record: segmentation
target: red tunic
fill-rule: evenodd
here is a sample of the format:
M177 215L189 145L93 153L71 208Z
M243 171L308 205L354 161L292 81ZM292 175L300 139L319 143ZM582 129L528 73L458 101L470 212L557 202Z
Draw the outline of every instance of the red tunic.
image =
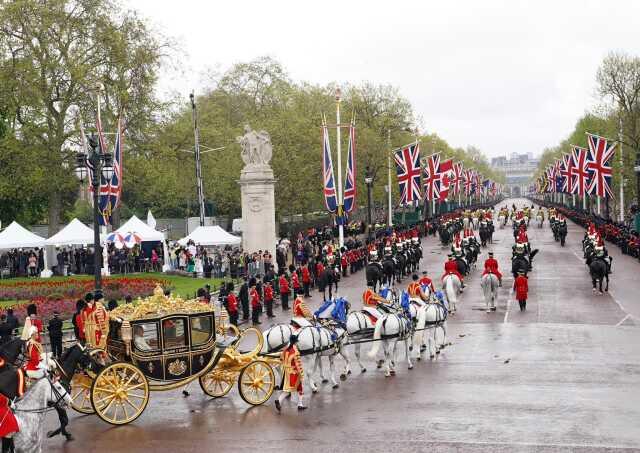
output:
M427 277L428 276L423 276L418 282L420 286L425 286L429 287L431 292L435 292L434 286L431 278Z
M448 274L452 274L457 275L461 283L463 280L463 278L459 271L458 272L457 264L454 260L450 260L446 262L445 263L445 272L443 276L442 277L442 281Z
M319 277L324 271L324 267L322 263L317 263L316 268L316 273Z
M363 304L366 306L376 306L377 302L374 297L375 294L373 290L372 290L368 288L364 291L362 298L363 296Z
M300 284L297 272L294 271L291 276L291 278L293 286L294 289L298 289L300 288Z
M484 267L484 271L482 275L486 275L491 272L492 273L496 275L500 279L502 278L502 274L500 273L498 263L496 259L492 258L488 258L485 262Z
M5 396L0 394L0 437L5 437L11 433L15 433L19 431L19 427L16 419L13 413L9 407L9 401Z
M290 290L289 289L289 283L285 276L281 276L279 279L279 288L280 294L288 294Z
M234 293L230 293L227 297L227 301L228 311L231 313L237 313L238 309L238 300L235 294Z
M514 288L516 292L516 297L518 301L522 300L526 300L528 295L528 278L523 275L518 275L514 281Z
M303 266L305 267L302 267L302 279L303 283L310 283L311 279L310 276L310 272L307 266Z
M272 301L273 299L273 289L271 285L269 284L264 286L264 297L265 301Z
M250 296L251 304L252 308L258 308L260 305L260 297L258 291L254 288L253 287L250 291Z
M38 366L40 362L40 352L37 346L32 343L31 342L27 348L28 356L28 361L25 366L25 370L30 371L38 371Z

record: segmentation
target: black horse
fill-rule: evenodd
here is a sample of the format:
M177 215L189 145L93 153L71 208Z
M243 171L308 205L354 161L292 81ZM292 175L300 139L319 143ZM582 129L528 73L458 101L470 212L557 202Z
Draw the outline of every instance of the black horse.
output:
M566 222L560 222L560 223L557 227L558 234L560 241L562 247L566 246L565 245L567 234L567 226Z
M385 255L382 261L383 275L383 281L382 283L390 287L393 285L394 279L398 279L397 280L399 284L400 280L396 274L396 263L391 255Z
M512 273L515 279L520 272L523 272L526 277L530 269L530 263L526 256L522 255L517 255L512 258Z
M380 263L373 261L368 264L365 271L367 283L373 284L374 291L377 291L378 285L382 285L384 277L383 267Z
M603 287L602 289L603 280L606 280L606 285L604 291L608 293L609 277L609 266L603 258L594 258L589 265L589 270L592 281L593 288L593 292L596 292L596 284L599 283L599 293L603 295Z

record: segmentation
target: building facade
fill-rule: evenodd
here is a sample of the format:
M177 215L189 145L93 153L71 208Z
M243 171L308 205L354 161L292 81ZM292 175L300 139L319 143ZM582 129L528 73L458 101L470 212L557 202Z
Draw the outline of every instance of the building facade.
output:
M504 173L506 178L506 182L505 189L506 195L517 197L527 194L529 185L530 185L539 163L539 158L534 157L532 153L513 153L509 156L504 156L496 157L491 159L491 166L495 169Z

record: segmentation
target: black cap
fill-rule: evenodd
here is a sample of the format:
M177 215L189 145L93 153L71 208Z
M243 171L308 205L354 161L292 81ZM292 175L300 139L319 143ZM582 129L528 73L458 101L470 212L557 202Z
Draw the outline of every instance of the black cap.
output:
M422 273L423 275L427 275L428 271L427 273L427 270L423 270Z
M84 300L87 302L93 301L94 299L94 294L92 293L87 293L85 296Z
M94 300L97 301L98 301L104 298L102 290L95 290L94 293Z

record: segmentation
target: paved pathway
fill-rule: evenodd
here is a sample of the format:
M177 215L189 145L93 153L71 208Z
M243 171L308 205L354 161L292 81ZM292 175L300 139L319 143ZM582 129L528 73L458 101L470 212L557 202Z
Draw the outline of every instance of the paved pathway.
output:
M640 264L611 250L615 258L610 293L603 296L593 295L587 269L580 257L581 227L570 224L566 248L554 242L548 224L542 229L531 226L529 235L533 248L540 248L530 279L530 297L526 313L521 313L510 295L509 257L513 239L510 228L497 230L493 247L505 277L497 312L485 314L479 285L480 269L475 270L458 305L459 312L448 324L452 343L436 360L418 362L413 370L407 370L402 360L397 377L387 378L371 364L367 373L352 376L336 390L324 385L320 393L311 397L310 409L300 414L287 402L281 415L276 413L271 403L261 407L248 408L233 390L229 396L215 401L203 395L197 385L191 385L191 397L183 398L179 391L153 394L145 413L131 425L113 428L93 416L71 415L71 429L78 440L64 444L60 438L47 441L47 452L165 452L240 451L251 448L260 451L381 451L598 451L621 449L640 452L640 366L638 317L640 313ZM439 278L447 252L433 237L422 242L425 253L422 266ZM361 273L343 280L341 292L358 307L365 276ZM321 303L316 293L310 303L313 308ZM55 425L55 417L48 416L47 427Z

